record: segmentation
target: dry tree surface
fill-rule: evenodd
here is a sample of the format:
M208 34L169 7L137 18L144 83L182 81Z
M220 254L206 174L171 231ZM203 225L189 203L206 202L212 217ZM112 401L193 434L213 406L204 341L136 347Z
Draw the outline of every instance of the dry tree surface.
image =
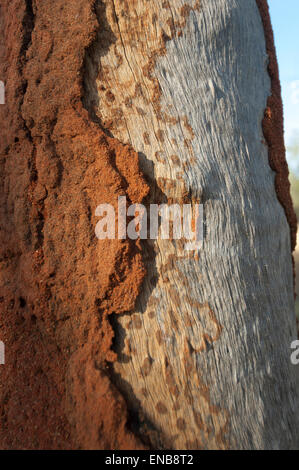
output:
M294 247L296 225L290 200L282 132L282 110L276 60L266 0L150 0L43 0L0 0L0 79L6 83L6 104L0 106L1 125L0 236L0 339L5 343L7 363L0 368L0 448L51 449L139 449L149 446L153 448L205 449L250 448L265 449L298 447L298 371L290 364L290 342L296 338L291 252ZM94 231L97 221L95 210L100 203L111 203L116 209L119 196L126 196L128 203L203 204L205 229L202 249L186 252L183 240L97 240Z

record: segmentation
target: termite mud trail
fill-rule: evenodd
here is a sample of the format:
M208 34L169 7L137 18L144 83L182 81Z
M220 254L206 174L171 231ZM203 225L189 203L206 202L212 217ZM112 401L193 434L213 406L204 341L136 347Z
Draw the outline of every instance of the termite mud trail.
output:
M261 328L267 328L267 335L275 334L276 312L272 312L274 303L264 297L263 288L264 280L279 288L270 295L279 297L282 310L290 311L292 307L291 288L289 296L273 264L272 249L265 240L289 250L289 227L275 194L274 178L268 162L267 148L262 143L262 118L270 88L263 26L255 0L183 1L106 0L95 2L100 27L98 40L86 60L85 105L108 134L131 146L139 153L141 168L152 188L147 202L203 203L206 223L204 245L199 252L186 252L182 240L160 240L146 242L144 250L147 275L133 313L118 316L115 321L117 362L113 365L115 381L126 397L129 407L139 418L139 433L156 448L193 449L257 448L271 446L273 422L265 425L253 412L250 405L258 407L265 417L272 414L271 390L244 378L256 370L265 370L265 344L255 345ZM283 278L292 286L291 267L277 248ZM266 364L274 376L287 352L279 352L273 364ZM285 345L289 339L288 322L281 333ZM273 214L280 228L273 239ZM269 271L261 270L256 260L262 258ZM254 243L257 232L262 243ZM273 315L270 325L268 316L269 310Z

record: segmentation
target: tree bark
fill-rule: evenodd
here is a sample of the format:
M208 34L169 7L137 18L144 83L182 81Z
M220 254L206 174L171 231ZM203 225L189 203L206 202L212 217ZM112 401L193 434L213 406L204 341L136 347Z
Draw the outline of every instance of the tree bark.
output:
M262 122L271 88L264 28L256 0L179 1L168 2L137 0L131 3L106 0L98 3L99 35L87 57L85 80L85 106L110 134L138 151L142 169L149 181L151 192L147 203L178 202L190 200L204 204L205 235L202 249L192 256L184 251L180 242L161 240L145 243L144 249L147 254L147 274L134 314L123 315L115 320L117 361L114 365L115 382L126 398L132 413L136 415L138 431L142 436L148 435L153 446L186 449L275 449L299 447L298 395L298 370L290 363L290 344L296 337L290 231L285 212L275 192L275 173L269 166L268 146L263 134Z
M5 345L5 364L0 366L0 448L7 449L142 449L146 447L182 449L276 449L299 448L298 368L290 363L291 342L296 339L292 263L296 227L290 201L282 133L282 107L267 8L265 0L42 0L0 0L0 79L5 85L5 105L0 105L1 130L0 229L0 339ZM184 203L203 203L205 236L200 251L186 253L180 240L96 240L96 207L103 202L117 207L118 196L125 196L130 203Z

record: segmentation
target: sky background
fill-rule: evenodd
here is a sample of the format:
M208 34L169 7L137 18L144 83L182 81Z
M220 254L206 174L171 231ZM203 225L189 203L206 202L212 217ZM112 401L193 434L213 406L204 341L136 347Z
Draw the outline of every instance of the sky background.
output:
M299 0L268 0L272 22L278 59L284 106L285 140L287 148L287 156L289 163L290 169L299 175L299 38Z

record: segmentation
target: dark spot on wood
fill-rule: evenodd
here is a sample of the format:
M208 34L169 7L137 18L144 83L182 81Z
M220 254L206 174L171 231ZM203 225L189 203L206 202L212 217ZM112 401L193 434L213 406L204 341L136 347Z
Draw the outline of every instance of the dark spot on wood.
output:
M167 414L168 412L167 408L166 407L163 403L159 401L156 406L156 410L157 410L159 414Z
M144 116L146 115L146 113L142 108L138 107L136 107L136 109L139 115Z
M131 108L132 106L132 98L128 97L127 96L124 102L126 107Z
M171 155L171 157L170 157L172 161L172 163L176 166L180 166L181 164L179 157L176 155Z
M177 425L178 429L183 431L184 430L186 429L186 423L184 419L183 418L179 418L177 421Z
M143 133L143 138L144 142L146 145L150 145L150 141L149 134L146 132Z
M106 96L107 100L111 102L115 101L115 97L113 93L109 90L106 92Z
M175 306L180 306L181 302L180 297L178 292L175 288L171 287L169 290L169 294L171 299Z
M141 370L144 375L147 376L150 374L151 369L153 361L150 357L147 357L143 362L143 364Z
M163 341L163 336L161 330L157 330L156 333L156 337L159 344L161 345Z
M157 132L157 139L162 143L164 143L165 139L164 132L162 129L159 129Z
M142 327L142 322L139 316L135 315L132 318L132 323L134 328L139 329L143 328Z

